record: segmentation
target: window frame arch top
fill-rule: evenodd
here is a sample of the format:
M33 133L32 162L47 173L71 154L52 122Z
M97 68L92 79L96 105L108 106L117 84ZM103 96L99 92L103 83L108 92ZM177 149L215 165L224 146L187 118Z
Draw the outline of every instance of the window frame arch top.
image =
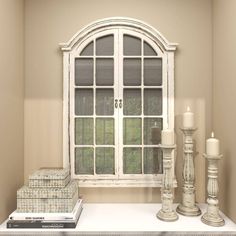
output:
M160 48L164 51L170 51L174 52L176 49L177 43L171 43L158 31L154 28L148 24L136 19L119 17L110 17L112 18L107 18L96 21L86 26L76 33L68 42L59 44L61 48L62 51L72 51L76 46L77 45L81 43L81 41L90 35L95 34L104 29L113 28L117 26L119 27L128 28L135 30L139 30L154 39L154 40Z

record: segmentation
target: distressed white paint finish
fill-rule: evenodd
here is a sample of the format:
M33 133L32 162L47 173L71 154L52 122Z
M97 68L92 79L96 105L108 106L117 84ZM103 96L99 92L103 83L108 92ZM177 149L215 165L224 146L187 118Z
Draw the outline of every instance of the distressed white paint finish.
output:
M68 52L64 52L63 55L63 168L70 168L70 164L69 145L69 100L69 80L70 76L69 65L70 64L69 59L69 54Z
M144 39L154 48L163 60L163 85L161 86L163 91L163 128L174 128L174 52L176 49L177 44L168 42L158 31L146 23L130 18L116 18L109 18L100 20L92 23L81 30L76 34L66 43L59 44L64 55L63 64L63 76L64 80L63 84L64 88L63 103L63 166L66 167L70 166L71 170L72 178L79 178L80 184L87 187L96 186L137 186L160 186L162 176L161 174L149 175L122 175L122 146L121 142L122 132L122 119L120 115L119 121L115 123L118 130L119 137L115 137L116 146L119 146L115 150L115 164L115 175L87 175L79 176L75 174L74 151L74 93L74 71L74 59L78 57L79 53L89 41L94 40L98 37L105 35L109 32L113 32L116 41L114 49L115 51L114 62L118 61L119 69L115 68L115 80L117 80L117 74L119 74L119 78L123 78L122 74L123 72L123 58L119 55L117 47L124 41L121 38L123 33L128 33ZM119 92L118 97L116 93L114 99L123 99L123 94ZM174 164L171 169L173 176L174 172ZM172 162L174 163L174 152L172 155ZM119 32L119 36L117 36L117 29ZM115 112L122 112L115 109Z
M175 148L175 145L171 146L167 146L161 145L161 148L163 152L163 176L161 188L161 194L162 206L161 210L158 211L157 215L156 215L158 219L165 221L174 221L178 220L178 216L174 209L173 208L173 201L174 197L173 193L174 189L174 185L173 181L174 177L172 174L172 169L174 164L172 156L172 153Z
M183 179L182 202L177 208L177 212L183 215L188 216L197 216L201 214L201 212L198 206L196 205L195 200L195 181L194 160L194 146L193 135L196 130L195 128L183 128L181 129L184 135L184 145L183 149L184 155L183 175L182 173Z
M217 163L222 157L222 155L213 156L205 154L202 155L207 159L208 163L208 182L207 189L208 195L207 202L208 204L206 212L204 214L201 219L203 223L204 223L211 226L222 226L226 223L222 217L219 212L219 202L217 197L219 191L218 182L217 177L218 179L218 163Z

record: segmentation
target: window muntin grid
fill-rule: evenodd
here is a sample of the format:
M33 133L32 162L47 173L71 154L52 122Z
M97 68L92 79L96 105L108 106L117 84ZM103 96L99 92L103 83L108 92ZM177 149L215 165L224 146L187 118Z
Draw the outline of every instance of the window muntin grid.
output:
M164 98L162 102L162 115L157 116L161 122L162 127L169 127L165 125L167 125L172 118L168 116L170 115L167 105L168 103L167 90L169 87L167 89L167 70L171 69L167 63L167 54L163 53L163 49L158 47L155 43L148 38L143 36L145 35L132 32L132 30L127 30L117 29L120 33L118 36L114 34L114 42L116 42L118 42L121 47L122 43L120 39L120 35L125 35L123 34L134 36L131 34L134 34L136 38L141 38L141 50L142 54L137 56L138 55L124 55L121 57L120 55L117 57L115 52L117 51L117 44L115 43L114 48L114 57L110 55L103 56L99 55L96 56L96 47L95 43L97 38L99 38L100 34L96 35L90 43L86 42L81 44L80 47L77 47L76 52L71 53L70 60L70 74L72 75L74 74L73 67L73 63L72 58L76 59L80 57L89 58L93 58L95 64L96 57L98 59L103 58L101 59L113 58L114 62L114 65L119 64L119 68L114 67L114 76L118 74L123 77L121 67L123 67L123 59L137 59L141 58L141 67L142 67L146 59L159 59L159 67L161 63L162 71L162 81L160 85L160 76L159 78L159 82L155 82L157 83L152 85L153 81L150 82L150 84L144 84L144 69L145 68L141 68L142 84L137 86L142 87L141 95L143 100L144 94L143 85L147 89L161 89L163 93L162 96ZM153 180L157 177L160 181L162 175L159 174L154 174L155 170L153 171L145 171L146 173L144 179L142 175L132 174L127 174L123 177L120 171L123 167L123 162L121 165L120 160L115 159L115 174L117 173L121 175L115 176L115 178L128 180L130 184L129 178L131 180L139 179L143 179L148 182L148 179ZM149 160L148 156L152 156L148 153L152 153L149 151L154 148L153 144L148 143L146 146L142 146L142 169L143 173L145 168L147 170L148 163L143 163ZM78 52L82 49L87 45L92 45L93 51L93 55L78 55ZM90 176L84 175L83 176L79 175L79 179L81 179L81 177L85 177L85 179L90 179L90 177L98 180L112 178L112 176L105 176L101 175L98 177L95 172L94 176ZM123 127L123 121L121 122L115 122L115 130L121 131ZM143 141L146 131L144 131L144 124L145 122L143 118L142 123L142 145L144 145L144 141ZM73 162L73 155L70 147L70 151L72 171L74 170L75 165ZM102 86L99 88L107 88L107 86L102 84L98 85L93 80L93 86ZM132 85L126 85L125 89L137 89ZM94 92L93 100L94 98L94 105L96 102L96 92ZM159 122L154 121L155 126L154 128L161 123ZM77 178L78 175L72 173L72 177ZM93 74L96 74L96 68L94 65L93 71L94 70ZM120 98L121 95L123 99L123 90L118 96ZM73 121L71 121L70 128L74 126ZM70 102L70 107L74 107L73 102ZM114 97L117 97L116 91L114 89ZM113 84L112 88L116 88L117 84ZM151 51L147 41L152 46ZM73 91L70 96L70 101L73 96ZM155 48L156 51L153 54L152 50ZM153 115L152 115L147 116L152 119ZM93 123L95 123L97 119L93 119ZM118 76L113 80L117 81ZM85 85L83 88L90 88ZM81 86L75 86L75 88L79 88ZM117 125L118 123L122 123L122 127L121 125ZM150 55L147 55L149 49ZM73 137L72 139L70 134L70 140L72 141ZM121 143L119 139L118 141L119 145ZM115 155L117 158L117 154L115 150ZM142 103L142 111L144 106ZM107 34L105 33L101 38ZM70 80L71 78L74 76L70 76ZM73 88L70 86L70 90ZM129 116L125 117L129 119ZM71 134L74 131L70 131ZM156 64L154 63L148 63L151 64ZM149 167L151 162L149 162ZM98 183L97 181L93 183ZM118 114L114 114L115 116ZM158 149L158 147L155 148Z

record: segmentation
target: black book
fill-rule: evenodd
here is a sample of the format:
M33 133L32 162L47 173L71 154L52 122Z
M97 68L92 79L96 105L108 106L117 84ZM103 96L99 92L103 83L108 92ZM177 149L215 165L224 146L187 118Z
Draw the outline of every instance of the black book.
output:
M7 228L48 228L46 229L53 228L55 229L60 228L75 228L77 224L77 222L75 221L57 221L53 222L47 221L26 221L28 220L21 221L13 220L9 220L7 223Z

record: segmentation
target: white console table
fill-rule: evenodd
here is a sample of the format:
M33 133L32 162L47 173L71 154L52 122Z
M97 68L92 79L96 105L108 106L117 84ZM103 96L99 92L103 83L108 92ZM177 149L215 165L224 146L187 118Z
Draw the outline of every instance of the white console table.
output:
M179 220L175 222L164 222L156 218L156 214L161 207L161 204L83 204L85 205L76 228L74 229L6 229L6 222L3 223L0 228L0 235L86 235L130 235L207 235L236 235L236 225L227 217L221 213L225 220L226 224L222 227L213 227L205 225L201 221L201 216L193 217L186 217L179 214ZM204 213L207 205L203 204L200 207Z

